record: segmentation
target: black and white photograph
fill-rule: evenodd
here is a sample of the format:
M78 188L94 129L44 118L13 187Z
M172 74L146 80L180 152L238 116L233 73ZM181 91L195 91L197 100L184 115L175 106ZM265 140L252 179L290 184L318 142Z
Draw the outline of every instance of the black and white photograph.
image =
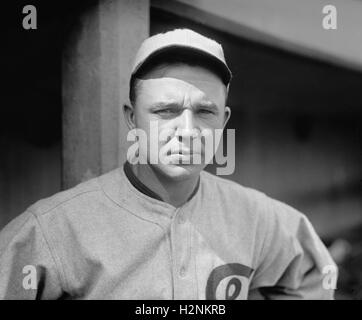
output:
M173 315L231 315L226 300L362 300L362 0L87 0L75 1L15 0L4 3L1 10L1 47L2 101L0 111L0 300L133 300L132 315L169 319ZM178 309L174 305L156 304L162 300L190 301Z

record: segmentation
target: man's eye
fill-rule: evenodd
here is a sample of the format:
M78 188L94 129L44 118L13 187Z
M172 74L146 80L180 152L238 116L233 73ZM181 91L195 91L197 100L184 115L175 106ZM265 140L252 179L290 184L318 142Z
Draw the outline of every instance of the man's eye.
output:
M170 109L162 109L158 110L155 110L154 113L158 115L170 115L174 113L174 111Z
M199 115L200 114L209 115L214 114L214 112L210 110L206 109L202 109L198 110Z

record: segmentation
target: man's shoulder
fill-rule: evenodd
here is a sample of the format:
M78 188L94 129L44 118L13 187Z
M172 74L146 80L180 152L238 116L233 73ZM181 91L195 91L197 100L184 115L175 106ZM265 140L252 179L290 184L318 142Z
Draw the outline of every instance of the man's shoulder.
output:
M265 216L266 220L270 219L285 220L289 221L293 220L297 220L305 217L305 215L293 207L280 200L276 199L269 195L259 190L245 186L232 180L220 177L205 171L200 172L203 180L208 182L205 185L214 193L221 195L223 199L231 199L234 206L243 206L247 205L251 210L256 211Z
M237 196L240 197L246 197L252 199L259 200L257 201L262 201L267 197L264 193L260 191L243 185L239 183L232 180L221 177L205 171L201 171L201 178L206 182L205 184L208 188L213 189L213 192L221 193L228 196L233 197Z
M94 202L100 200L103 196L102 188L99 182L100 179L110 179L117 174L117 169L116 169L97 177L92 178L86 181L80 183L73 187L57 193L49 197L41 199L30 206L27 210L33 213L34 215L39 216L55 211L55 209L62 207L68 206L72 207L76 207L85 203L90 205Z

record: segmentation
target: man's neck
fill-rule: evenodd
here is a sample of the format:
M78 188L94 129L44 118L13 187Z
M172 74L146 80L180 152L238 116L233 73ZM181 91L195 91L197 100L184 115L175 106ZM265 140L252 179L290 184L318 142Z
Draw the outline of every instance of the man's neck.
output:
M180 181L176 181L168 179L155 171L150 165L146 164L138 164L134 165L131 165L132 170L136 177L148 188L154 192L162 198L166 202L174 206L174 207L178 207L185 203L191 197L194 192L199 180L199 175Z

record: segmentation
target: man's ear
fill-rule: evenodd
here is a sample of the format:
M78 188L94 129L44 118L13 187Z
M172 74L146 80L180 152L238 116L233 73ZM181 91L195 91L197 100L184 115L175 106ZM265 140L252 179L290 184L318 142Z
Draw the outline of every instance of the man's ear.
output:
M132 105L124 104L123 108L124 116L126 122L129 129L131 130L135 128L136 128L134 112L134 108Z
M224 121L223 127L224 129L226 125L230 118L231 114L231 109L227 106L225 106Z

